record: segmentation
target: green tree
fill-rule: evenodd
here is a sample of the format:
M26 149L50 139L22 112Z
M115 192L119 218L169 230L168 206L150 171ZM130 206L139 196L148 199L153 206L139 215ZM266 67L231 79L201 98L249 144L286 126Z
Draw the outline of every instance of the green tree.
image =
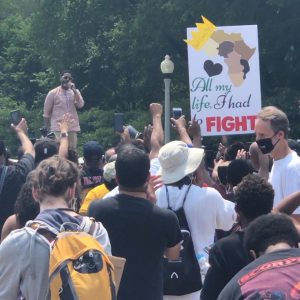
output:
M191 0L187 1L177 0L89 0L85 1L77 0L1 0L0 5L0 97L18 104L23 105L39 118L34 118L35 128L40 127L43 102L48 91L58 84L58 73L64 69L71 69L86 102L86 106L80 116L82 120L83 126L81 138L82 142L88 138L101 138L107 145L115 140L110 122L114 111L124 111L130 123L139 120L137 126L148 121L146 111L149 103L163 98L163 82L159 66L166 53L170 55L175 64L171 90L173 104L184 108L187 115L189 107L189 90L187 60L187 47L184 41L187 27L194 27L196 22L201 21L201 15L206 16L218 26L258 24L263 104L275 104L287 111L291 121L291 135L299 134L297 127L298 118L296 101L299 96L298 75L300 71L300 54L298 50L300 43L298 32L300 7L297 0L255 0L251 1L241 0Z
M39 88L34 80L34 73L41 70L41 64L38 55L34 50L29 39L30 19L17 14L8 17L3 20L0 25L0 87L0 92L7 97L9 97L19 102L25 102L29 108L33 103Z

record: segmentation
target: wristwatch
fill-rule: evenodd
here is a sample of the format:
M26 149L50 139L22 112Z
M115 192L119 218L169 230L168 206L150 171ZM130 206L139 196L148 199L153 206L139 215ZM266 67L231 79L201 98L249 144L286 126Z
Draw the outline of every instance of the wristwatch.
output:
M68 133L66 132L61 132L60 137L63 138L68 137Z

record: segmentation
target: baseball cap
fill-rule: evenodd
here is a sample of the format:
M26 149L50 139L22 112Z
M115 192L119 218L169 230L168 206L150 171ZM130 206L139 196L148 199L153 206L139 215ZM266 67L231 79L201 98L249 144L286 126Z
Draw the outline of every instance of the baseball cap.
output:
M37 140L34 146L36 154L35 157L35 162L38 163L45 159L46 159L58 153L58 147L56 141L53 140L48 138L44 138Z
M161 148L159 152L158 159L160 163L160 168L158 172L165 184L169 184L174 183L180 180L186 176L196 171L202 160L204 156L204 149L198 148L189 148L187 144L183 142L179 141L172 141Z
M88 160L91 159L100 159L104 154L104 152L102 146L96 141L89 141L83 145L83 157Z

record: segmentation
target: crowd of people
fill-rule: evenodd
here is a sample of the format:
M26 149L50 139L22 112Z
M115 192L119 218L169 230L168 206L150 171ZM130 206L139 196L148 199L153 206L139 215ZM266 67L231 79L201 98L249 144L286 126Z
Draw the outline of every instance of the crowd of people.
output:
M165 144L162 123L163 107L158 103L149 104L152 124L145 127L143 137L131 138L127 126L120 135L120 143L108 149L103 149L100 141L89 141L83 147L83 165L78 161L76 133L80 130L76 108L85 105L80 92L76 89L69 72L62 72L60 86L48 93L45 103L45 129L55 132L53 137L43 137L33 145L27 135L27 124L25 119L12 127L21 144L21 155L17 162L9 161L4 143L0 142L0 225L1 233L0 256L0 300L25 299L29 300L60 299L180 300L300 299L300 252L298 248L300 228L300 158L288 138L289 124L286 114L274 106L265 107L258 113L255 125L255 138L249 145L241 142L230 143L224 136L216 152L213 166L208 161L206 148L202 141L199 124L194 120L187 122L184 116L170 120L178 135L178 139ZM116 257L127 260L117 282L117 267L114 263Z

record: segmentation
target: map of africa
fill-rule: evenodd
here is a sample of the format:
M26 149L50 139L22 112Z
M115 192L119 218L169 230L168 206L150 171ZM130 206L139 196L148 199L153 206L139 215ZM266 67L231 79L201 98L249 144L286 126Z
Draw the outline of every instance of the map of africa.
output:
M257 48L250 48L244 41L240 33L234 33L228 34L223 31L225 30L215 30L212 34L203 47L203 49L209 57L220 56L224 58L224 62L228 67L228 75L233 85L237 87L242 85L246 78L246 74L250 71L249 61L255 52ZM210 77L218 75L223 71L223 66L219 63L215 63L211 60L206 60L204 63L204 69Z

